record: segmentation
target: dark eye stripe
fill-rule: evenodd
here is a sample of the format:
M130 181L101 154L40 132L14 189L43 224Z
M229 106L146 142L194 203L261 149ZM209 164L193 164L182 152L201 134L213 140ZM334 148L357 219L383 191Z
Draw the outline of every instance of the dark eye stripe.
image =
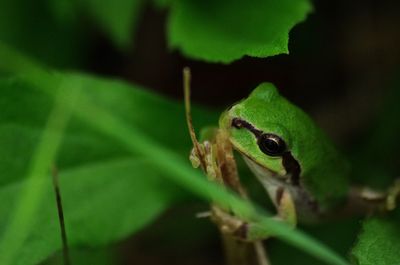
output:
M251 124L246 121L239 118L233 118L231 123L231 127L232 126L238 129L243 128L244 128L248 130L254 134L257 138L261 136L263 133L262 131L257 129Z
M247 129L255 135L257 139L258 144L261 150L268 155L277 156L282 155L285 150L286 152L286 145L284 141L278 136L274 134L269 133L265 133L258 129L248 122L239 118L233 118L230 125L238 129L243 128Z

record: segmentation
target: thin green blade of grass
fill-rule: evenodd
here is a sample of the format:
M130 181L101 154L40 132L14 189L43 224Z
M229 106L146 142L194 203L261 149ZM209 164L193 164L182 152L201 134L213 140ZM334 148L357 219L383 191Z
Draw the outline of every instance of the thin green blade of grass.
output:
M255 218L261 221L261 225L266 229L275 233L277 237L327 263L334 265L344 265L348 264L345 260L328 247L309 236L298 230L294 230L282 223L275 221L263 214L256 213L254 206L216 185L207 181L200 173L192 169L187 162L170 150L163 147L150 139L136 127L125 124L116 117L112 116L106 111L92 104L82 96L79 96L80 101L76 102L74 112L75 114L105 133L117 139L126 145L128 149L135 153L140 153L144 156L152 160L154 164L165 170L167 174L165 176L201 197L214 201L222 205L233 207L245 217L249 219ZM32 72L24 66L28 64L29 59L22 60L23 56L18 55L18 58L21 63L21 71L36 84L46 92L55 95L53 90L57 85L54 75L48 74L47 77L38 65L38 69L33 68ZM16 74L20 74L18 66L14 64L12 68L7 68L6 64L0 64L0 68L5 67L3 70ZM7 53L7 47L0 45L0 56ZM35 75L35 71L41 74L40 79ZM72 80L74 76L70 76L67 80ZM13 59L9 55L7 59Z
M49 176L49 170L55 158L62 139L63 132L71 115L72 108L61 102L65 100L66 93L71 100L74 96L67 93L65 87L59 87L54 107L49 117L44 131L40 141L32 158L30 168L27 176L28 184L25 190L17 201L14 211L10 218L6 232L2 236L0 243L0 263L5 265L12 264L19 250L29 235L32 228L31 223L32 217L36 214L40 214L38 207L43 197L45 186L50 182L42 181L44 177Z

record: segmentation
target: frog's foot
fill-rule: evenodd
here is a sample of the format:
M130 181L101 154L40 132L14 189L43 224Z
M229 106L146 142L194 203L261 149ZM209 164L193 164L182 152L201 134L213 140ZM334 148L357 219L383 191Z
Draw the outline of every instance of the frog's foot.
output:
M256 222L248 222L241 219L229 213L222 209L217 206L213 206L211 212L211 218L218 226L222 233L230 235L240 240L251 242L266 239L274 235L272 231L270 231ZM294 228L296 224L296 213L293 200L289 192L283 190L276 202L279 203L277 208L278 212L277 216L271 218L277 221L285 222Z
M233 215L228 213L220 208L215 206L212 210L211 219L216 223L220 230L223 234L231 236L239 240L247 242L252 242L262 240L269 238L274 235L273 233L264 227L260 226L260 224L256 222L247 222ZM284 221L279 216L270 217L278 221Z
M196 168L201 167L206 174L209 180L218 182L220 178L219 176L220 174L216 159L215 160L215 155L213 151L213 147L212 143L208 141L205 141L201 143L197 143L196 147L192 148L189 158L191 162L193 167Z
M294 201L291 194L288 190L283 187L277 189L275 196L274 201L277 211L277 215L271 218L276 221L283 222L290 226L290 227L295 228L297 221L297 216ZM259 223L253 222L255 223L248 223L244 230L248 233L246 233L247 240L259 240L266 239L272 236L275 236L273 232L259 225Z
M397 179L394 184L390 187L387 193L386 200L386 208L389 212L390 211L395 209L397 205L397 201L400 196L400 179Z
M219 227L220 231L224 234L229 235L245 240L245 236L242 235L242 231L247 225L247 223L239 218L231 214L217 206L213 205L211 211L211 218L214 223Z

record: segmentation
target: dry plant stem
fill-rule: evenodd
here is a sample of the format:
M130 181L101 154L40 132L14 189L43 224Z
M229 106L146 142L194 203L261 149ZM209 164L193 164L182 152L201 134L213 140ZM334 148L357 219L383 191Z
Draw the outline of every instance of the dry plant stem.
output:
M192 123L190 104L190 72L189 68L184 68L183 72L184 78L184 89L186 117L188 128L193 145L193 149L191 158L196 159L196 163L201 167L211 181L214 181L236 192L243 198L248 199L245 189L241 185L238 173L235 159L234 159L232 147L226 131L218 129L213 138L200 144L197 139ZM227 214L231 209L222 209L218 206L212 203L211 208L211 219L219 226L224 244L224 248L227 264L232 265L270 265L264 246L261 241L251 242L251 243L242 241L231 234L224 233L224 227L231 225L226 223L220 218L218 213ZM242 226L243 222L233 224L234 228Z
M206 170L206 166L204 162L204 153L201 149L196 137L196 136L192 123L191 109L190 100L190 83L191 79L190 70L187 66L183 69L184 81L184 96L185 108L185 112L188 128L193 145L193 147L199 159L200 165L203 170Z
M62 244L64 265L71 265L70 256L69 252L67 236L65 227L65 223L61 194L59 184L58 172L57 168L53 166L52 170L52 174L53 186L55 194L59 221L61 233Z
M269 265L271 264L269 260L269 258L266 251L264 246L262 243L262 241L258 241L253 244L257 256L257 260L259 264L260 265Z

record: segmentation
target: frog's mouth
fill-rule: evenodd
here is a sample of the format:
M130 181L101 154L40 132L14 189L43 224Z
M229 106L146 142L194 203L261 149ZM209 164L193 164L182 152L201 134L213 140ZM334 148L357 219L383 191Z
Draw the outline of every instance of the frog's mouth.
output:
M254 174L258 175L261 178L274 178L278 180L287 184L290 184L294 186L300 186L300 167L298 163L292 156L290 152L286 152L282 157L282 164L285 171L285 174L280 174L259 163L247 155L237 148L235 146L235 150L239 152L245 160L246 164L250 167Z
M258 176L261 179L273 178L278 180L282 182L288 182L290 178L289 174L285 171L285 173L284 174L280 174L268 168L254 160L249 156L245 154L239 150L237 150L242 156L244 160L254 174Z

